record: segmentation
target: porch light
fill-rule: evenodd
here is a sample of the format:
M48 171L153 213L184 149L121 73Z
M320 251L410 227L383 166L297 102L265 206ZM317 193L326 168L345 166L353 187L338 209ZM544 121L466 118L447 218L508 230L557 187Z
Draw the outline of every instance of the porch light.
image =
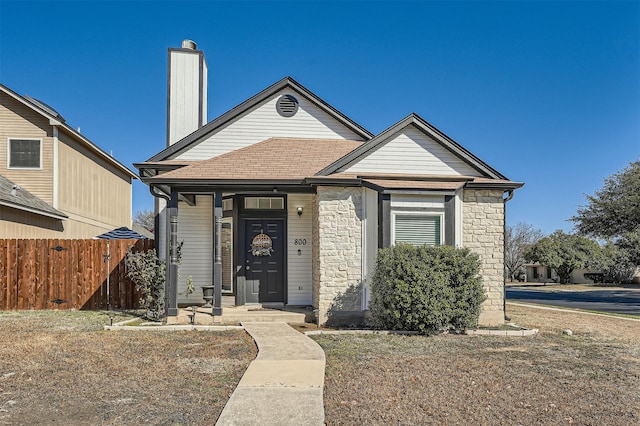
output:
M303 207L299 206L298 208L297 206L297 212L298 216L302 216L303 211Z

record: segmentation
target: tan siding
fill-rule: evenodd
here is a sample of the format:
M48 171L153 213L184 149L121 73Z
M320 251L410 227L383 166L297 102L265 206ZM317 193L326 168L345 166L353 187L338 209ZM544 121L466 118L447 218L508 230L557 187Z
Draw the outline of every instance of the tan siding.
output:
M220 129L215 133L177 158L182 159L207 159L260 142L272 137L286 137L363 140L357 135L316 106L298 94L285 90L274 95L271 99L260 105L250 112L224 128ZM276 103L280 95L290 93L300 102L298 112L292 117L287 118L280 116L276 110Z
M479 176L479 172L474 169L459 158L413 126L409 126L400 132L394 135L390 141L355 164L343 171L350 172L393 173L455 175Z
M64 224L63 221L24 211L2 206L0 206L0 238L16 239L33 238L43 239L44 238L61 238Z
M129 177L111 167L103 160L95 156L64 133L60 131L59 140L58 157L59 165L58 208L68 214L73 214L76 220L84 223L102 226L111 229L124 226L131 227L131 182Z
M58 220L44 216L15 209L6 207L0 207L0 238L10 238L29 239L33 238L42 239L52 239L56 238L69 239L80 239L91 238L113 229L113 227L109 227L101 226L95 223L88 223L76 220L72 216L67 220Z
M47 119L6 94L0 91L0 172L4 176L51 205L53 201L53 146L52 127ZM8 138L28 138L41 139L42 159L41 170L8 169Z
M312 232L313 194L290 194L287 201L288 205L288 257L288 272L287 276L288 286L288 304L295 305L312 305ZM303 207L303 213L300 217L297 213L297 207ZM295 244L297 239L299 244Z

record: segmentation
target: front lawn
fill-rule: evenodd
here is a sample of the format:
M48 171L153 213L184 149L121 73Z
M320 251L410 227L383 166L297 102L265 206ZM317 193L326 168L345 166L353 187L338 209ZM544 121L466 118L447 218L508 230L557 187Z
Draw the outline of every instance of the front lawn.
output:
M542 424L597 424L620 425L639 424L640 418L640 323L613 318L596 317L568 312L553 312L508 305L509 315L520 325L540 328L540 334L533 337L511 337L444 335L431 337L386 335L322 335L312 337L324 348L327 355L327 368L325 384L325 411L327 424ZM562 336L562 329L572 328L573 336Z
M26 312L0 312L0 424L135 425L214 424L249 363L255 358L256 348L252 339L243 331L205 332L175 332L103 331L101 326L109 324L109 318L104 312L70 311L30 311Z

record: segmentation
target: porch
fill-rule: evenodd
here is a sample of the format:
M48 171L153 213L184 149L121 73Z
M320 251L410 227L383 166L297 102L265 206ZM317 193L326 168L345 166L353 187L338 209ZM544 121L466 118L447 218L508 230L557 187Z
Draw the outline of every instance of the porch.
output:
M212 316L212 308L205 308L201 306L195 306L195 314L193 306L179 307L177 316L167 316L167 325L186 325L190 324L201 325L236 325L242 322L276 322L295 323L314 322L314 312L311 308L291 307L276 303L263 303L239 305L235 305L235 296L222 296L222 315Z

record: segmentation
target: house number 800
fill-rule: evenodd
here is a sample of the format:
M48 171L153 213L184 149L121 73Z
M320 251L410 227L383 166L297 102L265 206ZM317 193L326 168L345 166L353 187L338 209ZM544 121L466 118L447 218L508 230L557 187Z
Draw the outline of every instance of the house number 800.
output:
M305 239L294 239L294 245L305 245L307 244L307 240Z

